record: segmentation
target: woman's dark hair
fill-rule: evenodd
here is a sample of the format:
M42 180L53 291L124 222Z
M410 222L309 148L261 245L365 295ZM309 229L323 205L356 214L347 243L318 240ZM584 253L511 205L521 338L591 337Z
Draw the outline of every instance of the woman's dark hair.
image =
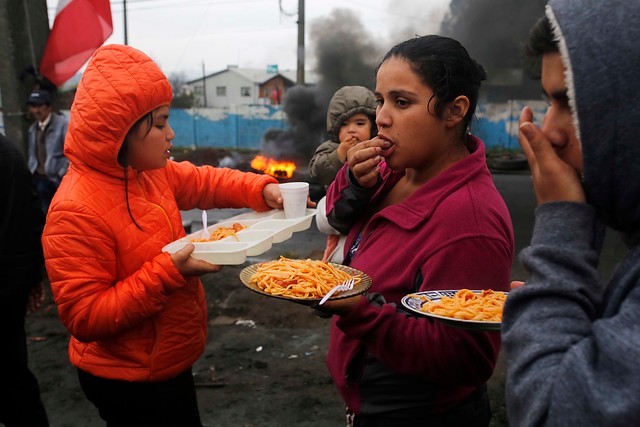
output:
M541 59L544 54L549 53L559 52L559 48L553 34L549 19L545 16L537 21L531 29L527 38L522 47L524 58L524 68L529 76L534 79L539 79L541 75Z
M153 125L153 111L150 112L141 117L138 121L136 121L126 135L117 156L118 162L123 167L124 171L125 195L128 213L133 222L139 230L143 230L142 229L132 216L128 196L128 166L129 168L128 160L129 140L129 136L139 128L142 124L146 122L146 129L145 136L149 133Z
M483 67L470 57L466 49L457 41L451 38L435 35L429 35L412 38L396 45L386 54L375 70L376 74L383 63L389 59L396 58L406 60L424 83L432 89L434 94L429 103L435 98L434 112L437 116L441 118L447 104L451 102L457 97L463 95L469 99L470 105L463 122L465 131L467 129L476 109L481 82L486 79L486 73Z

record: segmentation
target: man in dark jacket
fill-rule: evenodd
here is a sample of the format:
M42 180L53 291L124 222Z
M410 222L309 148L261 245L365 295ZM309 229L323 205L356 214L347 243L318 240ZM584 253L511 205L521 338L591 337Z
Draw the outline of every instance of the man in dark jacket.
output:
M0 340L2 347L0 354L0 423L4 423L7 427L20 426L40 427L48 425L47 416L41 399L37 380L28 368L27 350L25 330L25 317L28 305L30 310L37 309L41 303L43 258L42 248L40 240L44 223L44 217L33 189L31 177L24 158L14 145L0 133L0 198L2 205L0 212Z

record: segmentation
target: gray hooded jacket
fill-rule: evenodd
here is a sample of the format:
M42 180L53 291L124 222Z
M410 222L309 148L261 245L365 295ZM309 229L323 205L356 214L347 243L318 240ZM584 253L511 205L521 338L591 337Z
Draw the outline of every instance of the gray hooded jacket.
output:
M340 142L339 135L340 128L347 119L355 114L364 113L372 119L372 123L375 123L376 100L374 94L367 88L360 86L344 86L335 93L330 102L327 113L327 129L330 139L319 145L310 161L309 168L310 176L326 187L330 185L337 173L343 165L338 156L337 150Z
M550 0L546 9L567 70L566 77L568 92L583 151L586 204L563 202L545 204L538 206L531 245L521 253L520 259L530 273L525 285L510 294L503 318L503 340L508 366L506 397L510 426L640 426L640 178L640 144L637 135L640 124L640 6L636 0ZM606 285L600 282L598 268L602 223L620 232L630 250Z

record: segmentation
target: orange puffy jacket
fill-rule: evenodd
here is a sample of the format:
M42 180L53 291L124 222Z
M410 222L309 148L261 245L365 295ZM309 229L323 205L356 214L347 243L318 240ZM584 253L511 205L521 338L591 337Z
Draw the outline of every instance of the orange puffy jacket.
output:
M64 153L70 161L70 166L51 204L43 237L46 267L61 320L71 333L69 356L73 365L94 375L106 378L133 381L156 381L170 378L190 367L204 351L207 332L207 309L202 284L197 277L184 278L177 270L168 253L160 252L164 245L185 235L179 210L248 207L258 210L268 210L261 193L265 185L276 180L268 176L206 166L198 167L186 162L169 162L165 168L140 172L128 169L128 197L131 213L142 229L138 229L129 216L125 195L124 168L118 164L117 155L127 132L136 121L151 110L170 103L172 94L169 82L153 61L143 53L127 46L109 45L97 50L84 73L72 106Z

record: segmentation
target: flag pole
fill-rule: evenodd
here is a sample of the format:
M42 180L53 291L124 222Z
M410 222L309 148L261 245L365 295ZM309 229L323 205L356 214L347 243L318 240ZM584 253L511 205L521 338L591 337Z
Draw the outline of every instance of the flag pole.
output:
M41 76L39 71L39 67L36 63L35 52L31 27L28 8L25 0L23 0L23 4L25 15L27 28L27 32L29 41L31 57L36 78L40 80Z
M123 0L123 7L124 27L124 44L128 46L128 40L127 21L127 1Z

